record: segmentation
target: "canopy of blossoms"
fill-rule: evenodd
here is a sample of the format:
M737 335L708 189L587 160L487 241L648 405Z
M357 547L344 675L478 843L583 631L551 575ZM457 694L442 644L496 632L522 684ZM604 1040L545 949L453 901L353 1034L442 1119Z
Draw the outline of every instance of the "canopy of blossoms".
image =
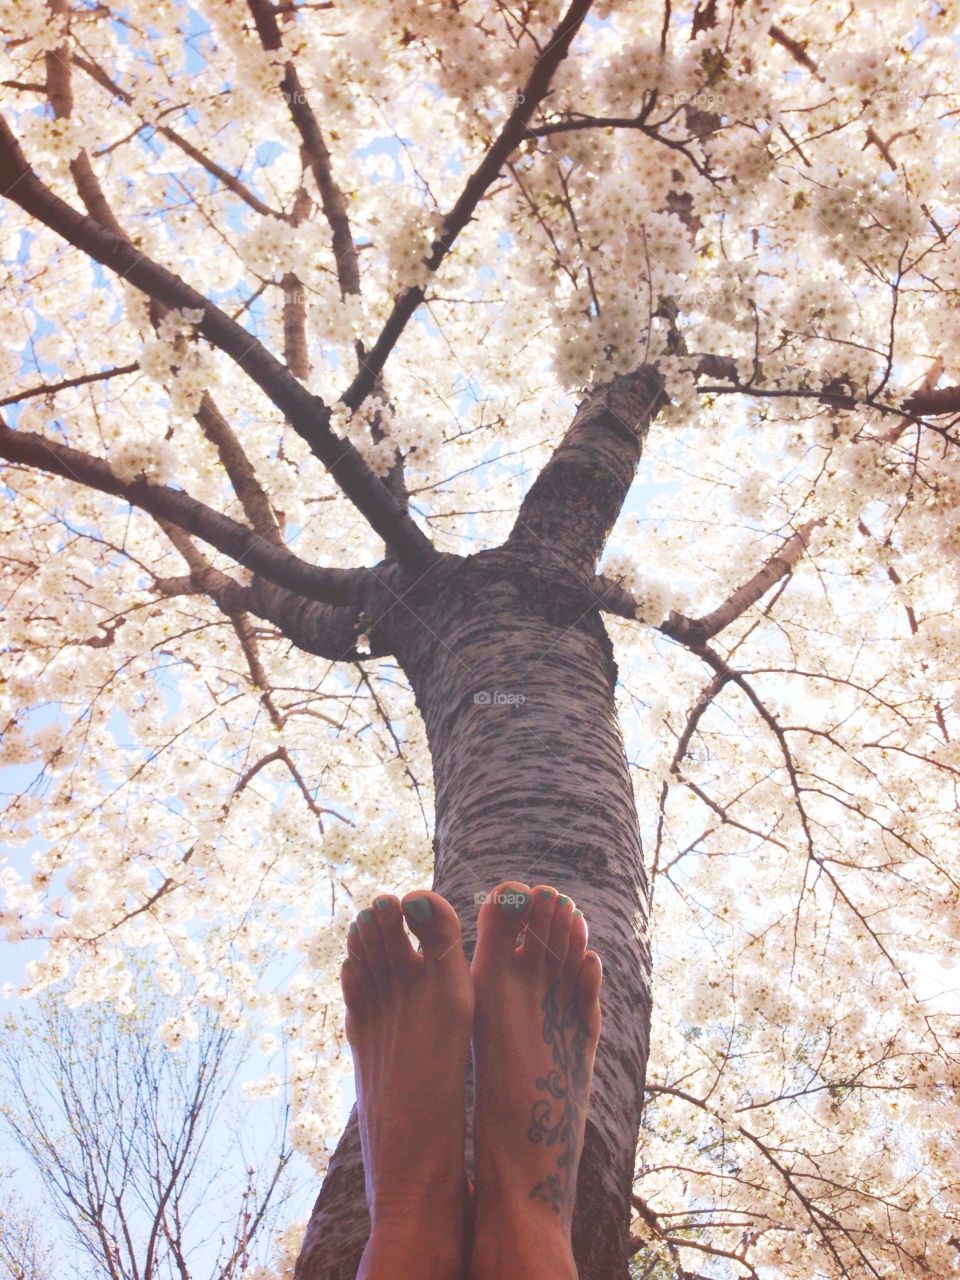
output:
M77 210L97 197L139 255L172 271L274 352L330 410L330 425L384 481L402 458L412 518L440 550L466 553L500 543L586 384L656 361L672 401L652 423L638 481L600 566L622 602L608 620L621 673L618 697L651 876L655 980L647 1111L638 1155L636 1248L648 1258L732 1276L947 1276L960 1260L957 1156L960 704L960 300L957 12L953 2L594 4L538 102L523 98L562 6L380 2L77 5L3 0L2 118L41 183ZM303 652L269 624L222 610L183 576L212 570L246 581L234 558L112 493L18 456L9 437L24 432L105 460L121 483L144 478L242 522L247 509L224 457L222 422L252 463L268 521L303 562L344 567L378 562L382 541L275 404L204 327L204 310L186 301L155 313L146 294L19 207L6 161L2 221L2 654L3 924L9 941L31 941L30 989L69 975L76 1001L130 998L129 956L147 955L165 992L183 992L182 1015L163 1030L171 1049L190 1034L201 1003L287 1044L299 1144L322 1173L338 1128L345 1055L336 980L347 922L375 890L430 883L430 759L410 689L392 659L334 663ZM452 216L484 155L528 112L463 219ZM706 644L682 644L675 617L709 620ZM302 121L305 104L322 126L322 155ZM769 589L736 595L760 571ZM345 217L355 251L337 248Z

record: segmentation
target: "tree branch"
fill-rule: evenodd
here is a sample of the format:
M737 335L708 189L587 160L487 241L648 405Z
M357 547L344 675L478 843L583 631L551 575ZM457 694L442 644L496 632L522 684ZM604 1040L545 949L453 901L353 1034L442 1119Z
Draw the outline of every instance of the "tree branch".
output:
M311 394L259 341L185 281L89 217L85 217L46 187L32 170L6 120L0 114L0 192L73 245L168 307L200 309L204 314L197 330L238 364L285 415L399 561L414 570L424 570L438 555L431 542L399 505L352 444L339 438L329 427L330 411L320 398Z
M41 383L4 397L0 399L0 408L40 396L52 396L63 390L137 372L140 367L137 361L125 365L112 367L98 372L74 376L56 383Z
M544 550L582 577L592 573L634 477L650 422L666 401L662 377L654 367L645 365L595 388L580 405L570 427L526 495L506 545L515 550L543 555Z
M257 213L283 221L288 221L287 215L268 206L239 179L207 156L174 128L141 118L144 125L150 127L173 143ZM93 80L113 96L128 106L133 106L133 97L109 77L106 72L91 60L75 52L70 59Z
M658 126L648 124L643 114L632 117L596 117L565 112L565 118L533 127L529 131L532 136L539 138L591 129L625 129L639 131L652 140L682 155L700 175L715 183L708 167L694 156L689 148L689 142L697 140L694 134L687 140L672 139L660 133Z
M790 574L806 549L813 530L825 524L825 518L820 517L806 522L771 556L764 563L748 581L739 587L719 606L693 623L705 641L712 638L741 616L754 605L780 580ZM670 634L671 619L661 627L665 634Z
M246 516L254 530L260 537L280 548L285 545L269 500L246 454L229 424L223 416L210 394L205 391L195 416L205 435L217 450Z
M284 75L280 87L293 122L301 138L301 156L312 172L320 195L323 213L331 232L336 272L342 297L361 293L359 257L351 229L343 192L333 176L332 160L316 115L300 80L294 61L289 58L284 64ZM268 53L281 49L282 37L276 16L277 8L268 0L246 0L263 47ZM404 476L403 458L399 450L394 449L394 461L382 482L400 506L406 511L409 505ZM289 306L285 294L284 311L284 335L287 339L295 326L288 326L288 320L301 319L294 308ZM386 401L387 395L381 374L368 389ZM366 357L364 343L358 338L354 343L359 369L363 369ZM375 444L384 438L378 414L371 424L371 435ZM297 223L296 211L292 220Z
M902 410L911 415L934 415L960 413L960 386L949 386L937 389L923 389L913 394L902 403Z
M314 566L265 540L253 530L201 503L185 492L139 479L124 482L114 473L106 461L33 433L13 430L0 420L0 456L8 461L55 474L119 498L198 537L234 560L287 590L301 593L309 599L338 605L361 603L369 571L362 569L337 569Z
M289 58L284 64L284 75L280 86L292 119L302 139L303 147L320 194L324 215L331 229L336 269L342 296L360 293L359 261L342 192L333 177L330 153L293 61ZM281 48L282 40L273 5L267 0L246 0L264 50L274 52Z
M756 603L775 585L791 572L806 549L812 530L826 523L824 517L806 521L744 584L739 587L718 607L700 618L694 619L673 611L656 629L697 652L713 637L730 625ZM598 574L592 587L599 609L623 618L634 619L639 617L638 604L632 593L618 583Z
M204 434L217 450L246 516L255 531L266 540L282 548L283 541L270 505L245 452L232 429L217 407L209 392L205 392L195 416ZM89 214L117 237L131 241L111 209L85 150L81 150L69 163L78 192ZM70 48L66 44L46 55L48 95L58 117L71 115L73 103ZM155 301L151 308L151 320L156 327L169 308ZM69 16L67 0L50 0L52 12L58 16Z
M468 180L453 207L443 220L439 235L434 241L426 261L429 271L434 274L451 249L457 237L470 220L483 195L498 175L503 164L522 139L530 136L529 121L546 94L555 71L566 56L572 41L591 8L592 0L572 0L546 48L539 55L500 133ZM425 287L417 285L404 289L399 295L378 339L367 355L357 376L342 398L349 407L356 408L370 393L390 354L411 317L425 297Z
M396 596L372 573L364 574L362 603L340 606L305 599L301 593L287 590L256 574L248 587L210 565L194 546L183 531L162 520L159 524L187 563L189 574L180 578L155 578L155 586L165 595L204 594L214 602L231 621L246 658L252 681L263 691L264 704L276 728L282 727L283 719L273 703L271 691L246 614L252 613L278 626L286 639L304 651L335 661L346 660L357 661L364 657L381 656L385 649L360 654L357 649L357 639L369 625L369 616L379 617Z
M337 606L306 599L298 593L287 590L260 576L255 577L243 606L249 611L281 628L285 638L302 650L333 661L357 661L367 658L382 656L387 651L376 647L371 639L370 650L361 654L357 648L358 637L368 628L368 616L379 616L388 608L391 597L384 598L378 582L371 576L364 584L369 594L368 600L361 607Z

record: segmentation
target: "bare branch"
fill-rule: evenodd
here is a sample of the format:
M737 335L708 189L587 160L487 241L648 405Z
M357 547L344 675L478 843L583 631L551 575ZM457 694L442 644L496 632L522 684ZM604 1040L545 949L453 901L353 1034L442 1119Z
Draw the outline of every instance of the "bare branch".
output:
M754 605L777 583L791 572L805 551L812 531L825 523L825 518L821 517L806 522L771 556L764 563L748 581L738 588L720 605L708 614L692 623L707 641L741 616ZM662 629L668 634L668 622Z
M924 389L913 394L903 402L902 407L905 412L914 415L936 415L960 413L960 386L950 386L937 389Z
M0 408L40 396L50 397L64 390L98 381L103 381L137 372L140 366L138 362L132 362L125 365L117 366L97 372L74 376L55 383L41 383L0 398Z
M205 391L196 414L196 418L207 439L215 446L251 526L259 536L279 547L284 545L275 514L247 456L236 436L209 393Z

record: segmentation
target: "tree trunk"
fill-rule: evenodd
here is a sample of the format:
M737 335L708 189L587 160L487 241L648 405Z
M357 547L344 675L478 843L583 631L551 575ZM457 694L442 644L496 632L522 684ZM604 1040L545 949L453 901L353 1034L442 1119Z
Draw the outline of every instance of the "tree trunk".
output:
M633 1169L648 1047L650 984L646 886L633 794L614 705L615 662L601 619L570 571L533 564L528 555L502 548L462 560L446 557L423 577L379 628L378 647L395 652L413 685L429 738L436 785L435 888L452 902L463 920L467 951L473 948L478 907L486 892L504 878L555 884L583 909L604 965L603 1022L577 1197L573 1244L582 1280L625 1280ZM368 1228L356 1125L352 1119L336 1151L316 1205L297 1268L297 1280L353 1280Z

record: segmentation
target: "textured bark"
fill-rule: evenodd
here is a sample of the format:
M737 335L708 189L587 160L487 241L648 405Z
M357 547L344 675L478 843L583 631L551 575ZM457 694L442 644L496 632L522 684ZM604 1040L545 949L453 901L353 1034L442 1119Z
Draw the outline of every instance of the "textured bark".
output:
M633 795L614 706L615 663L603 623L572 575L536 566L506 548L458 561L450 557L404 597L409 610L394 611L371 638L396 653L415 690L432 751L437 799L435 887L454 904L464 923L465 945L472 951L479 904L487 890L504 878L556 884L583 908L606 970L602 1000L604 1020L578 1189L573 1241L582 1280L621 1280L625 1275L633 1168L648 1046L650 970L646 909L647 892ZM362 1206L362 1174L354 1123L349 1125L330 1167L298 1263L297 1280L353 1280L368 1226Z
M253 467L233 430L222 414L209 392L204 393L195 417L205 436L215 447L251 526L259 537L280 548L285 546L267 495L260 484Z
M666 401L661 375L651 365L639 367L593 389L580 405L570 427L524 499L507 545L522 555L564 566L583 576L591 576L634 477L650 422Z

